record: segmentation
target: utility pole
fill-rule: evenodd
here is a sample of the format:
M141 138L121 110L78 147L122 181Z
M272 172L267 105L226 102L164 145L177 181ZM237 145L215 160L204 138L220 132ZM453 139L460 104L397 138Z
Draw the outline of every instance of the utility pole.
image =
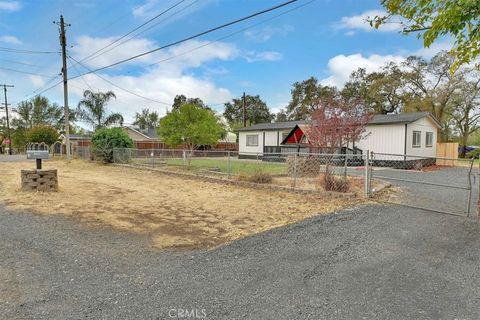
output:
M247 121L246 112L246 96L244 91L243 93L242 103L243 113L243 127L246 127L246 119Z
M12 145L10 127L9 121L8 104L9 106L7 99L7 88L12 88L15 86L11 85L3 84L4 92L4 101L6 117L7 127L7 135L9 142L9 155L12 155Z
M62 49L62 60L63 64L62 69L63 80L64 92L64 120L65 132L66 154L67 160L71 159L70 141L69 124L69 118L68 95L68 88L67 67L66 40L65 27L71 24L65 24L63 16L61 14L59 23L60 27L60 42Z

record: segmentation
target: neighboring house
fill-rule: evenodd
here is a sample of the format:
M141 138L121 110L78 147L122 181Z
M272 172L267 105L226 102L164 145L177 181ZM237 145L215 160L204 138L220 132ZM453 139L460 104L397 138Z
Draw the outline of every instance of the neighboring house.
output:
M91 136L78 134L70 134L69 136L71 155L77 155L82 156L89 155L89 153L91 142ZM62 134L58 137L61 142L61 146L55 143L53 152L59 154L66 154L66 141L65 136L66 135Z
M164 149L165 145L161 142L155 128L150 128L145 130L141 130L133 127L126 126L122 128L133 141L136 149Z
M400 154L405 154L424 157L436 157L437 132L440 127L439 123L428 111L411 113L380 115L375 115L366 127L366 137L356 143L346 146L350 152L357 153L369 150L377 153ZM274 153L311 152L308 142L308 138L305 134L307 125L305 121L290 121L277 123L263 123L239 129L239 156L243 158L255 157L257 154ZM345 148L338 152L348 152Z

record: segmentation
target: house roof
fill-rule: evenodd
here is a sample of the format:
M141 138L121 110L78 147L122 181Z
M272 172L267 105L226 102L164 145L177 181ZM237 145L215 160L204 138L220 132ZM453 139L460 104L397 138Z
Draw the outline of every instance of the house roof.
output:
M247 127L238 129L238 131L262 131L275 130L292 129L298 124L304 124L307 122L303 120L302 120L297 121L278 122L274 123L261 123L257 124Z
M84 135L78 134L69 134L69 139L72 140L91 140L91 136ZM59 137L59 139L64 139L66 135L62 134Z
M373 118L368 124L374 125L383 124L408 123L411 123L425 117L429 117L436 125L441 126L439 122L428 112L409 112L411 113L389 114L376 114Z
M158 140L159 138L159 137L156 132L156 129L154 128L150 128L145 130L141 130L130 126L124 126L125 129L130 130L146 138L146 140Z
M367 124L371 125L394 124L411 123L425 117L429 117L438 127L441 127L440 123L428 112L410 112L412 113L388 114L380 114L374 115L373 119ZM261 123L247 127L238 129L238 131L265 131L274 130L293 129L297 125L302 125L307 123L307 121L302 120L298 121L292 121L272 123Z

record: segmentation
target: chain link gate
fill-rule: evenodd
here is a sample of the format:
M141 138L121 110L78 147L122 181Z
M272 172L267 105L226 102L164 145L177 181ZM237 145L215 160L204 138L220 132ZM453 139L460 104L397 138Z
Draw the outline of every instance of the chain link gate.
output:
M476 212L479 194L478 189L479 168L474 166L474 159L462 159L418 156L399 154L376 153L372 152L369 157L369 177L368 191L370 195L375 194L371 181L381 180L390 183L391 187L382 193L382 199L387 202L443 213L462 216L467 216Z

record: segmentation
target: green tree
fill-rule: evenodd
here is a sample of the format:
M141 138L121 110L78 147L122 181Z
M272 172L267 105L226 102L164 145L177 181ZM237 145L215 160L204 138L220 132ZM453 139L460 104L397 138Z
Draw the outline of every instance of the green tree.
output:
M21 127L29 129L35 126L44 125L51 126L58 130L62 129L64 125L64 112L63 108L55 103L51 103L48 98L41 96L37 96L27 101L21 101L17 108L19 117L12 119L12 127ZM72 111L71 121L75 121L75 115Z
M56 129L50 126L44 125L40 125L32 128L28 130L26 135L27 137L27 141L30 143L46 143L49 147L59 139L59 134Z
M459 135L459 142L463 147L468 145L469 136L480 130L480 76L474 81L465 81L462 86L460 91L457 92L452 100L451 105L452 112L451 113L451 121ZM462 149L461 157L465 157L465 148Z
M286 112L289 120L304 120L309 118L311 113L316 107L321 98L329 96L335 93L336 89L332 87L322 86L314 76L308 79L300 82L295 82L291 91L292 99L286 108Z
M365 69L361 68L351 74L349 81L345 85L341 92L342 96L346 99L351 99L362 98L367 108L377 114L384 114L396 112L400 112L403 107L405 98L404 87L405 89L404 73L396 63L388 63L377 72L367 73Z
M480 53L480 25L478 20L480 15L480 6L478 0L382 0L382 4L385 8L388 14L384 16L377 16L370 21L371 25L377 28L386 23L390 23L395 20L400 16L403 33L408 34L413 33L417 33L419 38L423 38L424 47L430 47L434 42L443 37L452 37L455 39L454 46L451 52L454 58L454 62L451 67L452 72L461 65L474 62Z
M143 130L151 128L157 128L159 125L159 118L160 118L157 112L153 111L152 112L148 109L142 109L140 113L136 113L135 115L135 119L133 123L133 124L137 126L141 129Z
M78 117L84 121L93 128L93 131L116 124L122 125L124 120L122 115L119 113L111 113L107 110L106 105L112 98L116 98L115 94L111 91L105 92L94 92L89 90L85 90L83 95L83 99L78 103L77 112Z
M187 98L185 95L181 94L183 95L178 95L174 98L174 102L172 106L172 110L176 110L180 109L180 107L186 104L192 104L197 106L201 108L209 110L213 112L213 110L206 105L200 98Z
M261 99L259 95L252 96L250 95L245 95L246 105L246 118L249 125L265 122L270 122L274 119L274 115L270 111L266 103ZM230 126L234 123L239 122L243 124L243 98L235 98L230 102L225 103L225 107L223 115L229 124Z
M275 122L283 122L288 121L288 118L286 113L284 109L281 109L275 116Z
M170 112L160 120L160 126L157 130L160 137L164 142L174 147L183 144L188 150L192 151L197 146L206 146L215 145L225 132L223 126L215 115L210 111L193 104L185 104L178 109ZM189 164L190 162L191 152L189 154Z
M92 137L92 144L93 150L96 156L104 162L108 163L112 163L114 159L113 153L115 148L133 148L134 145L132 140L125 131L121 128L99 128Z

